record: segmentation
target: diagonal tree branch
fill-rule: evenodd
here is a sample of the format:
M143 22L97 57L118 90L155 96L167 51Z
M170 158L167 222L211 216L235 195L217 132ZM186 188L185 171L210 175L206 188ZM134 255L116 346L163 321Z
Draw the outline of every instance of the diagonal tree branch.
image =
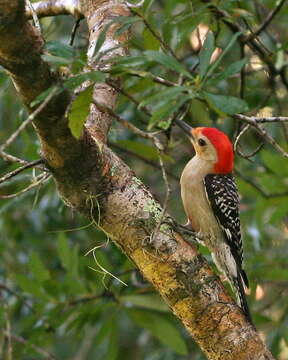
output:
M267 17L259 27L259 28L254 31L249 35L247 36L246 41L251 41L251 40L256 38L260 33L266 29L273 20L278 13L282 8L286 0L281 0L278 4L274 9L274 10L269 13Z
M32 6L35 13L36 13L38 18L46 17L50 16L67 15L71 15L78 19L83 17L81 13L79 8L80 4L78 0L45 0L43 1L33 2ZM33 16L32 12L29 6L26 6L25 13L25 17L30 20Z
M141 181L135 177L131 169L112 152L106 145L107 134L112 120L109 114L98 108L95 104L100 104L106 108L114 109L117 97L116 91L107 84L96 84L89 116L86 123L83 137L79 140L72 138L65 112L72 96L64 91L54 97L33 122L41 141L43 156L54 177L59 192L66 204L85 215L89 218L121 247L127 256L132 259L147 280L151 282L205 353L208 359L273 359L252 325L248 323L242 312L227 293L219 279L212 271L205 260L198 252L194 244L185 240L183 235L175 231L174 221L168 215L164 216L163 223L157 232L159 221L163 215L162 209ZM30 104L39 94L59 81L56 75L52 74L48 65L41 60L42 39L32 26L24 21L24 0L7 0L0 3L0 9L7 26L0 28L0 63L9 71L18 91L29 111L33 111ZM80 8L87 22L90 35L88 55L89 68L100 69L115 56L126 54L126 49L117 46L126 43L127 34L115 37L116 23L108 28L102 50L111 49L109 53L102 57L103 63L95 63L94 52L98 36L113 17L130 15L124 4L113 0L82 0ZM35 86L31 90L31 82Z

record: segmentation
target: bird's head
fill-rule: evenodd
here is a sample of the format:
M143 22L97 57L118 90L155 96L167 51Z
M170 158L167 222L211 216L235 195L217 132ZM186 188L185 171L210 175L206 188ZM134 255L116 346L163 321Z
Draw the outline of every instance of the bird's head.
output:
M213 166L213 172L219 174L226 174L232 172L234 164L234 158L233 147L229 139L226 134L219 130L215 128L209 127L201 127L193 128L184 122L177 119L177 123L181 128L188 136L193 145L196 153L199 157L205 161L210 162Z

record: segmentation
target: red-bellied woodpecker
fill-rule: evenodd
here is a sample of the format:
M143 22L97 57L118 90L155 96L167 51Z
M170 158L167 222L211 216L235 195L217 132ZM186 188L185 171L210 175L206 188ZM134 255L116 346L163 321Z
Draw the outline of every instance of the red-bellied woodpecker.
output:
M238 303L248 319L252 323L244 289L248 288L248 279L242 267L243 254L239 214L239 196L232 172L234 163L233 147L227 136L222 132L215 128L204 127L192 128L184 122L177 120L178 125L188 134L196 153L184 168L181 177L181 194L184 207L188 220L188 224L199 236L210 251L217 268L224 273L236 293Z

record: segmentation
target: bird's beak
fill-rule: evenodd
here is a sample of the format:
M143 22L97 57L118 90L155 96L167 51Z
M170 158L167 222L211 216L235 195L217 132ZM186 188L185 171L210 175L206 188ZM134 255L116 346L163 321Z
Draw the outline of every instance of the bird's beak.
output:
M190 140L194 141L193 131L193 127L190 126L185 122L181 120L176 119L175 121L180 128L187 134Z

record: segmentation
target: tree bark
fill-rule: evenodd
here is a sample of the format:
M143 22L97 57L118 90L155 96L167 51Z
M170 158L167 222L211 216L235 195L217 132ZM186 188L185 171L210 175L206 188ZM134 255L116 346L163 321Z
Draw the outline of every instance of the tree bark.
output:
M40 138L42 155L53 175L60 195L67 205L88 217L112 239L135 264L147 280L151 282L209 359L228 360L255 360L274 359L252 325L248 323L241 310L227 293L219 279L212 271L203 257L199 254L195 245L186 241L184 236L175 230L173 220L166 214L164 218L165 222L159 228L158 224L162 217L162 209L142 182L136 178L132 170L106 146L107 133L111 124L110 116L93 105L82 136L80 140L75 139L71 134L65 112L73 96L66 91L55 96L40 113L34 123L37 132ZM7 69L21 98L29 111L33 110L31 103L37 96L60 80L50 69L48 64L41 59L43 40L34 27L25 20L25 7L24 0L0 0L1 21L0 26L0 64ZM107 23L114 17L130 15L128 9L120 2L113 0L81 0L80 10L87 21L90 34L90 45L88 51L89 66L98 70L103 64L94 64L92 55L97 38ZM109 28L103 46L106 50L122 44L121 48L110 51L105 60L110 60L116 55L123 55L126 51L124 45L127 39L127 33L117 38L114 34L117 24ZM116 91L106 84L96 84L94 90L94 101L110 108L114 108L117 97Z

